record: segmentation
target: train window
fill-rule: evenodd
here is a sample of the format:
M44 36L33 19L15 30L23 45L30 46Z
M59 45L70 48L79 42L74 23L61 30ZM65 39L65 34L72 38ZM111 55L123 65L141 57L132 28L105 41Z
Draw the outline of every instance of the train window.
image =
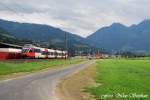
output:
M42 55L48 55L49 53L45 51L42 51Z
M65 56L65 53L61 54L64 56Z
M59 53L55 52L55 56L59 55L57 54Z
M34 52L40 53L42 51L39 49L34 49Z
M54 52L48 52L50 53L48 54L53 56L54 54Z
M51 55L54 55L53 51L52 53L51 51Z
M22 53L28 52L28 49L22 49Z
M48 55L51 55L51 52L48 52Z
M62 54L60 53L57 54L60 56L62 56Z

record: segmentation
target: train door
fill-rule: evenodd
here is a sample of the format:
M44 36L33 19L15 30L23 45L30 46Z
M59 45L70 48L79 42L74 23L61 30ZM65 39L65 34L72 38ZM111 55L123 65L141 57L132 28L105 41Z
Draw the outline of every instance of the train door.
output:
M45 48L45 58L48 59L48 49Z
M35 54L35 58L41 58L41 49L39 48L35 48L34 50Z

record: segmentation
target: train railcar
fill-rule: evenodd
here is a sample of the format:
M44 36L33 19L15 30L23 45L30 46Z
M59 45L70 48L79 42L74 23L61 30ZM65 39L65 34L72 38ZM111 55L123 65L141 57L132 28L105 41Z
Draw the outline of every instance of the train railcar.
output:
M48 49L48 58L56 58L56 52L55 54L56 51L52 49Z
M0 42L0 60L14 59L20 59L21 57L21 49L22 47L18 45L10 44L8 43Z
M26 45L22 48L22 56L28 58L52 58L50 59L59 58L59 59L62 58L67 58L68 57L67 52L68 51L57 50L44 48L33 46L35 45L28 44Z
M62 55L62 51L58 50L56 50L56 58L63 58Z
M0 48L0 60L13 59L20 59L21 57L21 49L11 48Z

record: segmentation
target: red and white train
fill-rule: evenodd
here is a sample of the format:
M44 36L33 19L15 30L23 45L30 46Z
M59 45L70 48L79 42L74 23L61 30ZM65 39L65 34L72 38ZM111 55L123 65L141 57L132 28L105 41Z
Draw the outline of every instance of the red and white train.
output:
M22 51L22 56L28 58L48 58L46 59L51 58L52 59L57 58L61 58L59 59L63 58L67 58L68 56L68 55L67 51L59 50L50 49L38 47L31 44L25 44L27 45L23 46Z

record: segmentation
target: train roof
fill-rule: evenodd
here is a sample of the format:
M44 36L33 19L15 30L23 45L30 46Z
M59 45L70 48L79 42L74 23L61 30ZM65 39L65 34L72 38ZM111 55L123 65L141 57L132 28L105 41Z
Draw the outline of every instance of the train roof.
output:
M67 51L62 51L63 53L67 53Z
M62 51L60 50L56 50L57 53L62 53Z
M0 48L0 52L4 52L17 53L21 53L21 49L11 48Z
M53 49L48 49L49 52L55 52L55 50Z
M46 49L44 48L36 46L32 44L26 44L22 47L25 48L30 48L41 49ZM54 49L50 48L52 49L47 48L45 48L48 49L49 52L53 52L56 51L58 53L63 53L61 52L66 53L67 51L62 50L58 49Z

